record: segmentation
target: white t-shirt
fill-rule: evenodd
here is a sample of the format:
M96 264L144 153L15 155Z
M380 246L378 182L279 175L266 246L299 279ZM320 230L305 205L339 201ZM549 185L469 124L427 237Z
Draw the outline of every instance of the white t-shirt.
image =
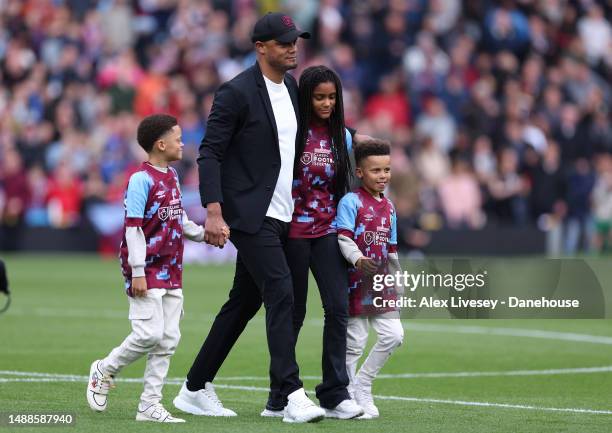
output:
M292 218L293 210L292 188L293 178L293 169L295 153L295 142L297 131L297 121L293 105L287 88L284 82L280 84L275 83L264 76L264 79L270 99L278 132L280 156L281 156L281 166L279 176L274 191L271 202L267 211L266 216L286 222L290 222Z

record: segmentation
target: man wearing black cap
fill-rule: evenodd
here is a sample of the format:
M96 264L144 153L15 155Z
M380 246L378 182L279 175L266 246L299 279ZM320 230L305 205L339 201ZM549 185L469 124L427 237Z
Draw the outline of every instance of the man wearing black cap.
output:
M257 57L256 64L221 86L216 93L198 158L201 202L206 208L205 241L213 246L224 247L227 225L231 230L230 239L238 251L233 286L190 370L174 404L179 409L196 415L235 416L234 412L222 406L211 383L235 342L263 302L266 310L266 328L270 360L270 376L288 402L283 414L285 422L310 422L322 420L325 412L308 398L304 391L295 357L292 317L293 307L292 277L282 248L294 210L291 192L298 120L298 87L295 79L286 72L297 67L297 37L310 38L310 34L299 30L289 16L278 13L268 13L256 23L252 35Z

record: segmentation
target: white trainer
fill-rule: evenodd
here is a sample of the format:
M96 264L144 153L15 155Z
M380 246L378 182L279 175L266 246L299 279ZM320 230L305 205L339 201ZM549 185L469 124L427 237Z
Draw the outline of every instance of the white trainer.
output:
M91 409L95 411L101 412L105 410L107 406L107 398L109 390L114 387L113 377L102 372L99 367L100 360L95 360L90 367L89 379L88 381L86 394L88 403Z
M260 414L261 417L276 418L280 418L284 417L284 410L272 410L265 408Z
M301 388L288 395L288 402L284 412L283 422L292 423L298 423L317 422L322 420L325 416L325 411L314 403L307 397L303 388Z
M357 381L354 385L355 400L363 409L366 415L368 415L372 418L376 418L379 417L379 409L375 406L371 390L371 386L369 387L365 386L361 384Z
M141 409L141 405L139 405L136 416L136 421L147 421L165 423L183 423L186 421L183 419L174 417L164 408L162 404L159 403L155 404L150 404L143 409Z
M354 401L356 400L348 399L339 403L335 408L331 409L325 409L325 415L327 418L346 419L352 419L363 415L365 410Z
M205 388L197 391L188 391L185 381L178 394L173 401L174 406L181 411L195 415L226 417L232 417L238 415L233 411L224 407L216 394L212 383L208 382L205 383Z

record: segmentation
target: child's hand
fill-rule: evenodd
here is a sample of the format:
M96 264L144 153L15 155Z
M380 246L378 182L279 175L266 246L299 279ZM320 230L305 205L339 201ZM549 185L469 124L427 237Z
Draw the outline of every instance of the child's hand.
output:
M373 259L363 256L356 261L355 267L365 274L367 276L371 276L375 274L378 269L378 265Z
M146 278L144 277L133 277L132 280L132 292L135 297L145 297L147 294L147 287Z
M229 239L230 235L230 230L228 226L227 225L223 227L222 232L223 235L226 241Z

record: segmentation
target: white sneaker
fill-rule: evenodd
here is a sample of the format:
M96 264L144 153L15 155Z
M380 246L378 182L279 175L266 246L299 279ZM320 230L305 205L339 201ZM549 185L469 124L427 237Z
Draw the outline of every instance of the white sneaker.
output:
M224 407L215 392L212 383L206 381L205 388L197 391L189 391L184 382L178 394L173 401L175 407L184 412L196 415L210 416L231 417L238 415L233 411Z
M296 423L317 422L321 420L325 417L325 411L314 403L307 397L303 388L301 388L288 395L288 402L284 412L283 422L292 423Z
M365 414L370 416L371 418L375 418L379 417L379 412L378 408L374 405L373 398L371 390L371 386L369 387L362 385L357 381L354 385L355 400L363 409Z
M91 409L95 411L101 412L105 410L107 406L107 396L110 389L114 387L113 377L111 375L107 375L102 372L99 367L100 360L96 360L91 364L86 394L88 403Z
M338 404L335 408L331 409L325 409L325 417L329 418L344 419L350 419L358 417L364 414L364 411L362 407L358 405L355 401L351 399L347 399Z
M265 408L260 414L261 417L267 417L271 418L280 417L284 417L284 410L272 410Z
M136 416L136 421L147 421L165 423L184 423L186 420L179 418L175 418L164 408L162 404L159 403L155 404L151 404L144 409L139 405Z

